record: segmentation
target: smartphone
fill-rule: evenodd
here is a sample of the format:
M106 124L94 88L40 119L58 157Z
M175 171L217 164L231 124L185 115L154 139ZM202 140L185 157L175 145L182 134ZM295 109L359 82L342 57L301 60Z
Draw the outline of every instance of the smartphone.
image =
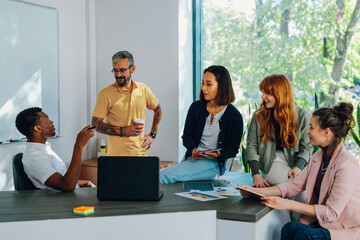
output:
M89 128L86 130L90 130L96 128L96 126L93 126Z
M203 150L199 151L199 153L212 152L214 152L222 150L222 148L216 148L218 149L213 149Z

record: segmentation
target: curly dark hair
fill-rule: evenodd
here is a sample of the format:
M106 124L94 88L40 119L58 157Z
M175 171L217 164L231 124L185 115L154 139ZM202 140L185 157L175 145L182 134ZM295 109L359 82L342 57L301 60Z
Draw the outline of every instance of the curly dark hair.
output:
M39 122L40 116L37 114L43 110L39 107L32 107L24 110L19 113L16 118L15 123L16 127L21 134L25 135L28 139L33 137L33 129Z

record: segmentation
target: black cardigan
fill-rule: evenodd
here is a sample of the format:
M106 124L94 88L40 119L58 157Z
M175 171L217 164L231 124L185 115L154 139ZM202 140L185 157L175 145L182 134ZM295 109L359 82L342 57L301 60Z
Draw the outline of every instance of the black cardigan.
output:
M235 157L238 152L243 132L243 121L242 116L238 110L230 103L219 121L220 129L218 140L218 147L222 149L218 158L217 159L221 175L225 173L226 168L225 164L227 159ZM194 101L190 107L188 112L182 137L183 141L183 145L188 149L185 155L185 160L192 155L192 151L194 148L198 148L203 132L207 118L209 114L206 108L208 102Z

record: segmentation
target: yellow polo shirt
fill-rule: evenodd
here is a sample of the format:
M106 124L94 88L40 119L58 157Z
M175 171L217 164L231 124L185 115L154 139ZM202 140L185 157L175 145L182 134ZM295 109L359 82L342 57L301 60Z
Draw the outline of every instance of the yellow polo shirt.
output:
M93 112L93 116L99 118L106 118L106 123L116 126L124 127L130 125L135 118L140 118L145 120L146 114L146 108L153 111L158 105L158 100L147 86L143 83L137 83L131 78L133 88L131 94L128 89L119 86L115 83L101 90L98 95L96 104ZM108 156L147 156L147 151L141 147L143 135L128 137L124 137L108 135Z

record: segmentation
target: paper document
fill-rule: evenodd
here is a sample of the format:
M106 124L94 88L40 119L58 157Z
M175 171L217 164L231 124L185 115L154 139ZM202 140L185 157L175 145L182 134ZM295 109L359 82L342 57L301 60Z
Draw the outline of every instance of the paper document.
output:
M239 190L235 189L237 188L231 187L214 187L214 191L212 191L219 195L232 196L241 196Z
M189 192L177 193L174 194L180 196L195 200L200 201L206 201L217 200L227 198L227 197L222 196L214 194L210 194L199 191L193 191Z
M248 192L261 197L266 197L266 195L258 193L249 189L248 189L241 187L238 185L233 184L228 181L227 181L223 179L216 179L222 182L230 185L240 189Z

